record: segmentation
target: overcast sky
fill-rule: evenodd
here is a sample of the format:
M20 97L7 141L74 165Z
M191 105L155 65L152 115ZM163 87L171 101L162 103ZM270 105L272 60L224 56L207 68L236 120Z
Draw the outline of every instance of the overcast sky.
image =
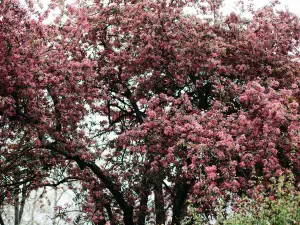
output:
M290 11L299 15L300 15L300 0L282 0L280 1L282 4L282 8L283 8L287 7ZM232 11L234 8L236 0L224 0L224 8L225 8L230 11ZM270 2L270 0L253 0L254 6L257 8L263 7L264 6Z
M300 15L300 0L280 0L280 1L282 4L282 8L287 7L290 11L299 15ZM225 11L229 11L229 12L235 9L235 2L237 2L237 0L224 0L224 7ZM264 6L270 2L270 0L252 0L254 4L255 8L259 8ZM41 0L39 1L46 5L51 1L49 0ZM75 0L62 0L60 1L64 1L67 3L73 2ZM19 1L23 2L26 0L21 0ZM244 0L246 2L250 0Z

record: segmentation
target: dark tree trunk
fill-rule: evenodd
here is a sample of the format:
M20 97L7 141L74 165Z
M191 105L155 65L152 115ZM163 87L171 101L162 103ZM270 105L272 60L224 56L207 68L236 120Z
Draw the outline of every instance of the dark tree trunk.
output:
M106 220L104 219L102 219L98 221L97 224L94 225L105 225L106 224Z
M141 209L139 210L138 219L138 225L145 225L146 214L147 210L147 206L149 194L149 187L148 189L147 184L146 184L142 186L146 189L144 190L142 190L140 194L140 203Z
M158 177L154 182L154 186L155 202L156 223L158 225L160 225L165 224L165 218L164 203L163 186L163 182L162 178Z
M5 225L2 217L0 213L0 225Z
M190 181L184 180L175 185L175 196L173 200L173 207L172 212L173 210L172 221L171 225L180 225L183 215L184 210L186 206L186 200L188 193L190 189L193 185L194 181Z
M131 207L129 207L125 210L122 211L124 212L123 217L124 225L134 225L133 214L133 208Z
M15 220L14 225L19 225L19 207L18 203L15 203L14 208Z
M14 192L15 201L14 208L14 220L15 218L14 222L14 225L19 225L19 199L18 192L16 189Z
M19 210L19 214L18 219L19 223L17 224L21 224L21 222L22 218L25 205L26 197L26 192L25 188L23 188L22 193L22 194Z

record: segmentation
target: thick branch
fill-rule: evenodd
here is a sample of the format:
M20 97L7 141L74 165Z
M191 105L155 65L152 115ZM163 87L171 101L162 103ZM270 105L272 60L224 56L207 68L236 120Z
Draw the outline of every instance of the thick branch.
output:
M122 210L124 214L124 222L126 225L133 224L133 207L128 205L123 195L119 189L116 184L114 184L110 178L106 176L102 170L94 163L86 163L86 166L90 168L98 178L102 181L112 194Z
M134 224L133 219L133 207L129 205L128 205L120 189L117 184L114 184L112 180L103 172L99 166L92 162L85 162L78 157L79 156L72 156L68 153L64 151L60 150L56 147L56 143L52 143L45 146L45 148L62 155L69 159L76 161L78 165L82 165L81 166L90 168L97 177L104 183L106 187L111 193L114 197L123 212L123 216L124 222L125 225L132 225Z

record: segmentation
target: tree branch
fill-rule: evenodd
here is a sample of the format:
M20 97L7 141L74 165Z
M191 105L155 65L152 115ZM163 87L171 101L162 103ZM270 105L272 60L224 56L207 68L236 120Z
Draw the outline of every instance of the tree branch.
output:
M87 167L104 183L106 187L111 193L120 207L123 212L123 216L124 224L127 225L132 225L134 224L133 219L133 207L130 205L128 205L123 195L123 194L117 184L113 183L113 182L107 175L106 176L103 170L93 162L86 162L81 159L78 155L74 156L72 156L68 153L64 151L57 148L56 143L50 143L50 144L43 146L43 148L48 149L52 151L62 155L68 159L70 159L76 161L79 166L81 165L82 166Z

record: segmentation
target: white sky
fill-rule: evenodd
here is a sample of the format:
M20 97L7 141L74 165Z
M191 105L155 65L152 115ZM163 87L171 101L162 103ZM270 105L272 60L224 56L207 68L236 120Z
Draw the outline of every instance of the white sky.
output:
M280 1L282 4L282 8L283 8L287 7L290 11L299 15L300 15L300 0L280 0ZM231 11L235 9L235 4L236 0L224 0L224 11ZM254 2L254 7L259 8L264 6L270 2L270 0L252 0L253 4ZM40 2L41 2L45 5L50 4L48 3L52 0L40 0ZM59 0L63 2L63 1L67 4L74 2L74 0ZM27 0L20 0L20 2L24 3ZM243 0L246 1L248 0Z
M299 15L300 15L300 0L280 0L282 7L283 8L287 7L290 11ZM234 8L236 0L224 0L224 8L230 11L234 10ZM254 6L254 7L258 8L262 7L266 5L271 1L269 0L253 0Z

